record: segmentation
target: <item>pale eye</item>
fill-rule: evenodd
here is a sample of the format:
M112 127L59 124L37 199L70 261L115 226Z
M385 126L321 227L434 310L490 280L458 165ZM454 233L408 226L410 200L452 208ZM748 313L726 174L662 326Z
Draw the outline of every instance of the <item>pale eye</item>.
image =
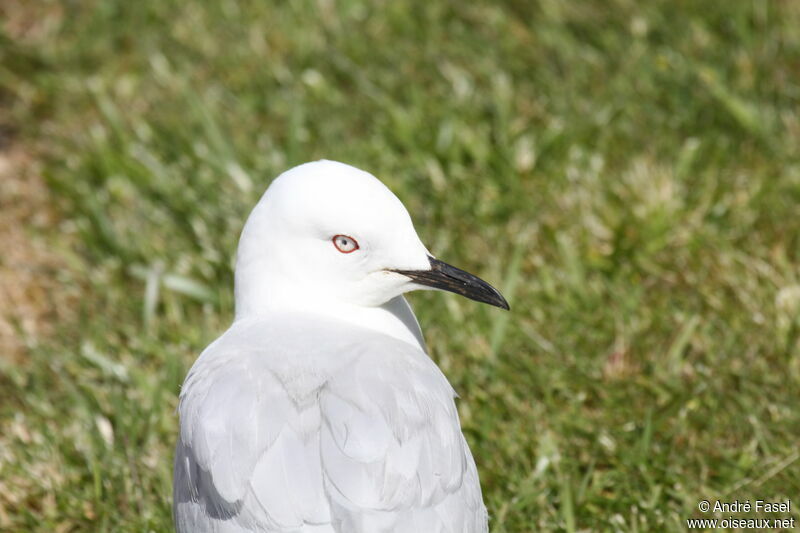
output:
M359 245L355 239L349 236L340 234L336 235L332 238L332 241L337 250L342 253L351 253L359 249Z

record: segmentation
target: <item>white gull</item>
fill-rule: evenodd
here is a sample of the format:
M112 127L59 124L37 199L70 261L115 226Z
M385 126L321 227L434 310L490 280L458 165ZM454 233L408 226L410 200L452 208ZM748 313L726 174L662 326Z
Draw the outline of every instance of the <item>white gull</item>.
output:
M236 316L230 328L203 351L186 378L180 394L180 433L174 465L174 517L178 533L304 532L327 533L425 532L471 533L489 530L475 463L461 431L451 385L428 356L416 318L401 294L416 289L441 289L507 309L504 298L485 281L435 259L422 244L401 201L373 175L338 162L319 161L295 167L275 179L249 217L240 238L235 275Z

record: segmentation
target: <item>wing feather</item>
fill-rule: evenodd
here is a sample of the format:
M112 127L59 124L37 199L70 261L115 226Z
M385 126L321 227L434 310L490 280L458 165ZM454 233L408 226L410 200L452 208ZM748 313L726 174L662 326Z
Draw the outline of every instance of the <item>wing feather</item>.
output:
M362 352L354 364L329 380L320 395L321 416L324 422L321 432L321 450L322 466L334 516L343 531L363 532L398 531L441 531L464 532L485 531L485 513L484 508L474 509L463 499L473 493L481 496L474 465L463 438L454 403L454 391L434 363L423 353L404 343L388 343L382 338L379 344L363 342L352 349ZM466 481L475 486L464 488Z
M318 444L308 437L309 427L318 434L319 419L318 406L312 405L299 410L277 376L270 371L254 372L247 358L235 356L222 365L215 359L208 360L211 371L200 361L185 385L180 404L181 426L181 443L188 449L183 460L195 464L197 468L185 467L184 483L189 483L195 499L212 509L230 509L224 515L235 514L240 522L255 524L264 523L276 530L301 527L304 522L323 523L330 518L324 493L319 460Z
M281 326L253 325L249 330L235 327L202 354L185 380L180 402L181 432L175 463L176 494L176 521L179 531L229 531L265 531L303 530L313 527L351 533L407 532L480 533L488 530L474 462L463 438L454 402L455 394L443 374L421 349L404 342L355 328L348 331L338 322L328 331L316 331L314 336L293 335L288 346L257 347L257 338L272 339Z

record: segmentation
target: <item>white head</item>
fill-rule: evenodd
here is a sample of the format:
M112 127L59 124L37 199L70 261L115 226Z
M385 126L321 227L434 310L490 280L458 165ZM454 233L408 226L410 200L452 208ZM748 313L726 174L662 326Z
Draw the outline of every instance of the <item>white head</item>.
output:
M443 288L507 308L500 295L483 282L482 291L469 290L474 277L453 276L453 272L469 275L434 259L419 239L407 210L396 196L371 174L342 163L325 160L304 164L288 170L274 180L248 218L240 239L236 269L236 317L259 313L266 309L302 302L311 307L320 303L340 303L363 307L378 307L404 292L418 288Z

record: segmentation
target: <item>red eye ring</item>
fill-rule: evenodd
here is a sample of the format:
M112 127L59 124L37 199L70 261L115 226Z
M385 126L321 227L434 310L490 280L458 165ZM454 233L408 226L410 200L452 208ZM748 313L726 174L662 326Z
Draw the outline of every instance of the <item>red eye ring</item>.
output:
M333 236L332 241L337 250L342 253L347 254L354 252L360 248L358 242L353 238L347 235L339 234Z

